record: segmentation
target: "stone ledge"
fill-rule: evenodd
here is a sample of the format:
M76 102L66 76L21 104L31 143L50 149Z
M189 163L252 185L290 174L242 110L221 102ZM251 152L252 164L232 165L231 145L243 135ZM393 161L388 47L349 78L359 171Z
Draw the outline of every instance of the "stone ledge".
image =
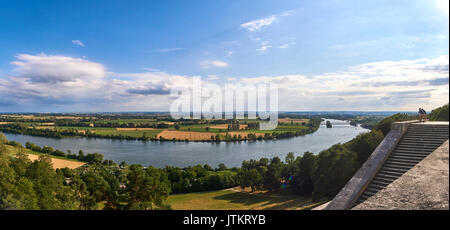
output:
M355 210L440 210L438 209L449 210L449 141L447 141L414 167L392 183L362 203L352 208Z
M392 123L391 130L377 147L367 160L356 173L347 183L344 187L325 208L325 210L345 210L350 209L364 191L390 154L394 149L408 128L409 124L419 122L415 120L414 121L396 122Z

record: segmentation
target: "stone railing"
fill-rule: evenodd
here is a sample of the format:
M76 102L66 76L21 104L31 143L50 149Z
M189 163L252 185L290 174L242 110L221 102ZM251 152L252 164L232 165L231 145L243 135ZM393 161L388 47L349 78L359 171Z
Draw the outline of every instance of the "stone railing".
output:
M413 121L399 122L392 123L391 130L366 161L351 179L347 183L343 188L325 208L325 210L345 210L350 209L365 190L374 177L396 146L408 128L409 124L419 122L416 120Z

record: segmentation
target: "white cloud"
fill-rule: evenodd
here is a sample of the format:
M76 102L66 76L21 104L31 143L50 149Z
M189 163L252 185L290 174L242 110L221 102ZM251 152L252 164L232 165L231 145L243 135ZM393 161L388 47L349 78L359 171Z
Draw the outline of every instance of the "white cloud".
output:
M269 26L279 19L281 17L283 17L291 15L294 11L292 10L288 11L286 11L279 14L273 15L265 18L254 20L241 24L240 26L245 29L249 31L249 32L253 32L258 31L265 27Z
M263 53L264 52L266 52L269 48L273 47L266 41L264 41L261 43L261 47L257 49L256 50Z
M245 23L241 24L240 26L245 29L246 29L251 32L257 31L264 27L271 25L277 18L275 15L268 17L263 19L255 20Z
M56 105L64 105L73 110L78 103L85 106L83 111L168 111L172 100L168 95L170 87L187 86L192 85L192 76L176 75L159 71L136 73L120 73L106 72L106 68L101 64L83 59L64 56L38 55L21 54L17 56L17 60L11 63L16 67L12 76L5 78L0 78L0 106L12 105L27 108L31 105L38 105L42 108L52 111ZM427 110L440 106L448 102L449 88L449 57L448 55L430 59L425 58L413 60L373 62L350 67L344 71L311 76L299 75L265 76L241 78L231 77L223 77L228 81L244 83L276 83L279 87L279 109L292 111L311 110L413 110L417 107L423 107ZM210 74L205 81L214 81L220 77Z
M26 54L20 54L16 56L17 60L10 63L16 66L15 70L18 77L25 78L30 81L35 82L48 82L52 83L59 82L71 82L83 79L87 79L92 80L97 78L101 78L105 76L105 68L103 65L85 60L86 59L75 58L57 55L58 56L51 56L43 54L34 56Z
M230 66L225 62L216 60L205 60L200 63L201 68L205 69L209 69L214 67L223 68Z
M285 43L278 47L281 49L285 49L288 48L296 43L292 42L289 42L291 43Z
M0 82L0 97L8 98L17 103L24 103L31 102L35 100L59 103L63 103L63 101L73 101L92 96L102 96L101 91L96 91L104 87L106 75L106 70L103 65L83 59L63 56L58 55L54 56L42 54L38 55L19 54L11 64L15 66L14 75Z
M216 75L208 75L206 79L210 81L212 81L220 79L220 77Z
M85 46L84 43L79 40L72 40L72 44L79 46L85 47L83 46Z
M449 62L448 55L432 59L427 59L375 62L351 67L346 71L312 76L308 77L303 75L266 76L250 78L240 78L241 83L264 83L271 82L279 85L279 110L381 110L413 110L417 107L421 106L429 110L448 103L449 90L448 85L449 79L448 70Z

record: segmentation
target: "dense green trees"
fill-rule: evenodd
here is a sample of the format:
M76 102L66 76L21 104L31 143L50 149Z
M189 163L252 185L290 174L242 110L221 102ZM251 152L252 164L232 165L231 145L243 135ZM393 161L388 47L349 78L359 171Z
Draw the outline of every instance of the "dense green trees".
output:
M14 157L8 156L6 145L7 141L4 135L0 134L0 209L43 209L48 210L65 209L97 209L102 203L105 209L152 209L169 208L164 202L171 191L167 174L164 170L151 167L145 169L139 165L133 165L129 167L125 165L118 166L110 161L97 161L93 160L87 165L74 170L66 168L54 170L49 155L40 155L38 160L31 162L21 146L17 146L18 151Z
M398 113L397 114L387 117L382 120L375 125L373 129L380 130L383 134L385 137L389 132L390 131L392 122L403 121L419 119L417 118L419 117L406 114Z
M50 158L45 155L40 156L38 161L31 162L23 152L19 150L15 158L10 158L7 154L4 142L0 142L0 209L76 209L76 200L73 192L70 187L64 184L64 176L59 172L53 169Z
M217 169L213 169L208 165L200 166L202 165L193 166L182 168L167 166L163 169L168 175L168 177L171 183L171 189L173 193L182 193L215 190L237 186L238 184L235 178L236 170L235 168L234 171L230 170L222 163Z
M443 106L435 109L429 114L428 119L431 121L449 121L449 104L447 104Z
M140 165L131 165L127 174L126 193L127 194L126 198L128 202L127 209L142 210L151 210L161 208L167 208L168 206L164 204L165 200L171 192L170 185L167 174L163 170L152 167L145 168Z
M277 156L271 159L263 158L259 160L254 160L244 161L237 177L241 187L250 187L252 191L261 190L278 191L284 189L288 189L299 195L306 196L313 196L314 200L326 199L330 199L336 195L339 191L358 169L384 138L382 131L378 130L373 130L370 132L359 135L351 141L344 144L337 144L328 149L323 151L316 155L306 151L302 156L295 158L293 153L289 153L283 163Z

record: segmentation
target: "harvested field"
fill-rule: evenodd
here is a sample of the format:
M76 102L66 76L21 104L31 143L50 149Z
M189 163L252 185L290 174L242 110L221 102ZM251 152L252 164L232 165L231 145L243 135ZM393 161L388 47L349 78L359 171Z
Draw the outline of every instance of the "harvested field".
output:
M164 130L157 135L157 139L158 138L162 136L165 140L166 139L172 140L174 138L177 140L211 140L211 136L216 136L216 133L203 132L199 132L179 131L174 131Z
M158 130L154 128L116 128L117 131L132 131L147 130Z
M47 126L53 126L56 124L52 122L53 123L38 123L38 125Z
M77 168L85 164L86 163L67 160L52 158L51 159L53 164L53 168L55 169L69 167L67 168L73 169ZM39 159L39 155L32 154L28 154L29 159L33 161Z
M4 124L8 124L8 122L0 122L0 125Z
M227 129L229 124L220 124L222 125L218 125L210 126L210 128L219 129ZM244 129L248 127L248 125L239 125L239 129Z

